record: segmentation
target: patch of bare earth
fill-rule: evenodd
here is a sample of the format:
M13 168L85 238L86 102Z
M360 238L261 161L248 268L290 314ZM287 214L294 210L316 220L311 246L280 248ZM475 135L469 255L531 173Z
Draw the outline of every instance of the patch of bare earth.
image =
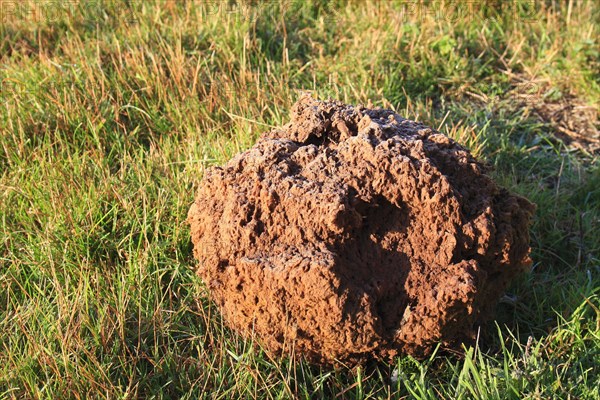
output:
M534 79L514 75L513 79L515 83L515 88L511 93L511 98L517 99L517 104L521 107L525 107L542 122L550 125L554 135L569 147L581 150L587 153L594 154L600 154L600 124L597 106L587 104L571 93L562 93L547 81L540 79Z

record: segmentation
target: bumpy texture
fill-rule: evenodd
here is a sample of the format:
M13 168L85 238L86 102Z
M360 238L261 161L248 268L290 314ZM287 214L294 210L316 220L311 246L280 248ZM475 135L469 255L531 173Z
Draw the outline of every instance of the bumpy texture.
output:
M315 363L360 362L371 358L387 360L400 353L424 357L439 343L451 348L473 337L475 324L487 317L511 279L529 265L528 223L535 207L529 202L500 188L485 174L485 169L468 151L444 135L387 110L348 106L334 101L322 102L304 96L293 108L291 123L264 135L253 148L232 158L225 166L208 169L188 215L199 273L230 326L245 334L256 334L267 349L276 353L290 348Z

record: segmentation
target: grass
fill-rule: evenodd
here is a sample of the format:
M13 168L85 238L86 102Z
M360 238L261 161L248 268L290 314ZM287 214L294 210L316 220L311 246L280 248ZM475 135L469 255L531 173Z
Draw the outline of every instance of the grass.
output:
M598 399L600 394L600 165L592 134L598 130L597 110L600 103L600 59L599 32L600 6L594 1L419 2L389 1L178 2L166 0L149 2L0 2L0 317L0 398L431 398ZM496 321L480 328L479 344L457 357L438 352L426 361L403 357L391 365L372 365L356 368L315 368L294 357L271 358L254 340L240 338L224 326L201 281L195 276L186 213L205 168L222 162L252 145L261 132L285 122L291 105L303 90L353 103L370 101L429 124L450 135L495 168L493 174L501 184L531 199L539 206L532 229L533 269L512 286L505 302L498 305ZM571 136L584 131L588 137Z

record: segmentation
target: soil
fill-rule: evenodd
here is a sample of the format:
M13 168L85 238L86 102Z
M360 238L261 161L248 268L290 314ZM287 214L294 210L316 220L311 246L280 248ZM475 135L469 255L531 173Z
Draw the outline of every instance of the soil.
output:
M565 144L568 148L577 149L592 156L600 154L600 123L597 105L590 105L568 90L561 91L548 80L540 79L535 79L523 74L511 75L515 89L509 93L519 111L526 110L525 115L532 115L545 125L546 129Z
M256 336L267 350L277 354L291 350L316 364L357 363L369 359L388 360L402 353L424 358L439 344L452 349L473 338L478 323L488 318L510 281L529 266L529 222L535 208L530 202L497 186L486 174L486 168L456 142L426 126L401 117L390 110L347 105L333 101L318 101L306 96L293 105L291 123L263 135L254 147L234 157L226 165L207 170L188 215L196 259L200 260L197 269L228 324L242 334Z

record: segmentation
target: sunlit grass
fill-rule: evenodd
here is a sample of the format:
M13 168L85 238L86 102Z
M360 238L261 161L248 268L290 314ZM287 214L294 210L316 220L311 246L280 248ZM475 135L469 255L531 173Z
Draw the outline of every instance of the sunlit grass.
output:
M600 98L600 55L597 42L600 7L593 1L517 2L397 2L294 1L251 3L154 1L68 3L32 2L0 2L0 309L0 398L331 398L599 398L600 320L600 170L594 149L575 150L556 137L562 122L536 116L522 96L541 102L571 101L598 109ZM369 365L358 368L316 368L288 355L277 360L262 351L258 342L241 338L226 328L195 274L186 214L204 170L251 146L262 131L286 122L288 111L302 90L352 103L375 103L424 122L453 137L494 168L492 174L503 185L537 202L538 209L532 231L533 271L517 281L497 310L497 321L481 328L477 347L466 349L463 357L437 353L426 361L400 357L393 365Z

